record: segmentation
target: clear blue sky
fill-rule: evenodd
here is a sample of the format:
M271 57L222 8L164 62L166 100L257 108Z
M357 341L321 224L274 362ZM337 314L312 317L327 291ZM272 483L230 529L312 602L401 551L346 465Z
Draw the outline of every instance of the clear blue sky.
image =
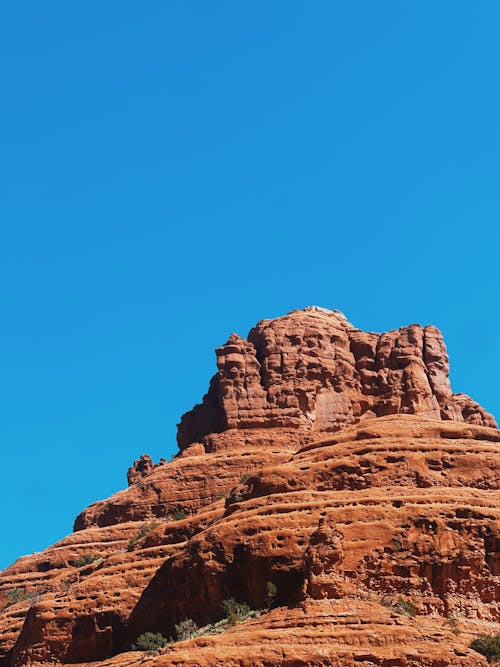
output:
M0 439L2 456L0 569L22 554L41 549L70 532L75 515L88 504L124 487L127 466L143 452L167 457L175 451L175 426L181 414L201 398L215 369L214 349L233 331L245 335L256 321L311 304L342 309L356 326L379 331L415 322L437 324L444 332L451 358L453 389L467 392L499 416L499 231L500 5L495 1L399 2L191 1L3 2L0 11L1 104L0 109Z

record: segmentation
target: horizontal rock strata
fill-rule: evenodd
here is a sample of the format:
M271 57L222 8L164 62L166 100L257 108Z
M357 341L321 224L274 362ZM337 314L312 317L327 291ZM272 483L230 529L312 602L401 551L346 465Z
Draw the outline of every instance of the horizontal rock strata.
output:
M0 573L0 667L82 663L96 667L296 667L315 666L348 667L485 667L487 661L468 647L474 635L500 631L500 435L493 417L466 395L451 393L445 345L437 329L414 325L381 335L356 330L338 311L311 308L257 324L246 340L233 335L218 352L218 371L202 404L183 417L179 430L180 453L171 461L156 464L145 454L128 471L128 488L85 509L75 520L75 532L43 552L24 557ZM128 650L144 631L174 636L176 624L187 618L206 628L198 638L176 642L152 655ZM222 616L221 604L232 597L261 612L217 634L208 634ZM269 583L276 588L270 605Z

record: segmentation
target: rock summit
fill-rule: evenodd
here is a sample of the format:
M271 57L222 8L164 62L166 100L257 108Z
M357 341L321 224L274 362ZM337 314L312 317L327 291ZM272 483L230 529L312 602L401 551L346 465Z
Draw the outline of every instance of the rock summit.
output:
M498 460L500 436L493 416L468 396L451 392L447 351L439 329L415 324L382 334L360 331L339 311L312 306L275 319L259 321L246 338L234 334L216 351L217 369L201 402L182 417L178 429L179 454L172 460L155 463L145 454L128 470L128 487L80 512L73 533L45 551L21 558L0 574L0 667L82 663L99 667L307 667L471 667L488 664L470 645L475 636L498 634L500 615L500 470ZM162 645L148 652L138 650L146 633L162 634Z

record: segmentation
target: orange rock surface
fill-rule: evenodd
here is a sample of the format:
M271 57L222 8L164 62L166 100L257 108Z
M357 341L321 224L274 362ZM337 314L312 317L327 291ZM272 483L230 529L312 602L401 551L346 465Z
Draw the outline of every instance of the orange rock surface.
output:
M412 326L381 335L357 331L338 312L312 308L258 324L246 340L234 335L217 353L219 369L202 404L183 417L179 430L180 455L156 465L145 455L129 469L129 488L89 507L76 518L74 533L45 551L19 560L0 574L0 665L10 667L41 663L89 663L112 667L159 666L301 666L309 665L401 667L437 667L486 665L485 659L467 647L475 634L498 632L500 617L500 470L498 461L500 434L492 416L466 396L451 393L446 352L440 333L433 327ZM176 642L152 655L128 650L140 634L151 631L175 637L175 625L188 617L204 628L194 639ZM222 615L221 602L232 597L261 612L217 634L210 634ZM277 588L269 611L269 581Z
M302 311L295 311L274 320L262 320L251 330L247 340L233 333L226 344L216 351L218 370L202 403L183 416L178 433L179 446L183 448L211 433L234 428L263 428L290 427L314 432L331 431L360 419L391 414L419 414L430 418L460 421L495 427L495 419L470 398L462 394L453 394L450 387L448 358L442 335L436 327L413 325L383 334L362 332L348 322L342 312L310 307Z

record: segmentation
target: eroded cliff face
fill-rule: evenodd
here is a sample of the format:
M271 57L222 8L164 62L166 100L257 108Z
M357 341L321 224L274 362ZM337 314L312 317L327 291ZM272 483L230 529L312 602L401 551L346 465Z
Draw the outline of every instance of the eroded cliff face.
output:
M44 552L21 559L0 574L0 660L7 667L46 662L64 663L90 662L120 667L149 663L153 666L297 666L437 667L486 665L483 658L467 648L474 634L499 632L500 553L499 434L492 416L465 395L452 394L448 378L448 358L438 330L415 325L382 335L359 332L336 311L309 309L256 325L247 340L234 336L218 352L218 371L203 402L184 417L178 431L182 452L172 461L155 465L147 455L130 468L128 488L87 508L77 517L74 533ZM221 601L233 597L257 609L265 609L269 582L276 586L275 608L218 634L177 642L151 656L126 651L143 631L174 635L174 625L187 617L204 626L221 618Z
M210 433L239 428L292 428L316 432L331 431L360 419L393 414L411 414L496 427L495 419L470 398L462 394L453 394L450 387L448 358L442 335L436 327L415 325L381 334L363 332L351 325L340 312L311 307L273 320L262 320L251 330L247 340L233 333L226 344L216 350L218 370L202 403L183 416L178 431L178 440L181 450Z

